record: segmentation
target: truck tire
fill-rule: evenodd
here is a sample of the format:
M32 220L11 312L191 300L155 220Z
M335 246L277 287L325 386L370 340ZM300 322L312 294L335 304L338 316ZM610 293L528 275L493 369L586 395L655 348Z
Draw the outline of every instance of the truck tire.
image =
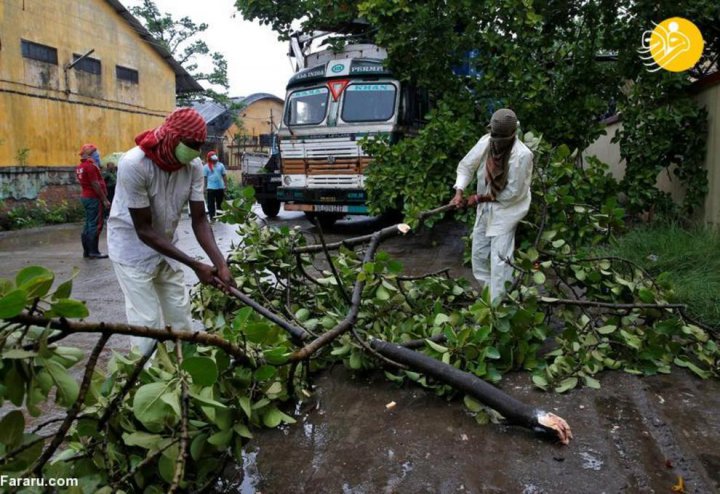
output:
M277 216L280 210L281 205L280 201L271 199L267 199L260 203L263 213L269 218L273 218Z
M344 214L340 213L325 213L305 212L306 217L314 226L316 218L320 224L321 228L326 229L331 228L335 223L339 219L345 216Z

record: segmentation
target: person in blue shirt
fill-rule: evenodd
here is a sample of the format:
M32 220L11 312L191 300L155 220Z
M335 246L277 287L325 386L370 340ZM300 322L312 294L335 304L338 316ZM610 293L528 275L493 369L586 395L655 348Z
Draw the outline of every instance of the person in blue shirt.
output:
M210 151L207 155L207 162L203 168L203 172L205 179L205 186L208 210L211 221L213 221L217 210L222 211L222 204L224 200L224 196L226 185L226 170L223 163L219 161L216 151Z

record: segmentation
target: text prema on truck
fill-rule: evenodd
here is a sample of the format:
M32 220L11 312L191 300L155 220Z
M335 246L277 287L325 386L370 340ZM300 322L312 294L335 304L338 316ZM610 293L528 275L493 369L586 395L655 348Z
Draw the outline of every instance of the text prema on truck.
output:
M296 37L291 40L296 64L296 72L288 82L283 117L278 132L280 159L281 181L277 191L277 199L284 203L285 210L302 211L311 218L317 217L325 226L348 214L368 214L364 174L371 161L360 142L363 138L389 137L392 141L416 131L427 108L425 100L414 86L401 83L382 65L387 53L384 49L369 43L346 44L340 51L329 49L306 55L312 36L303 39Z

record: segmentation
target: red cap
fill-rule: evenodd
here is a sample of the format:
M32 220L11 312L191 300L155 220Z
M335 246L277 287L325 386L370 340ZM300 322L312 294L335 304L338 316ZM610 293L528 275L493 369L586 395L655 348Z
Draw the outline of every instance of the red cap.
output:
M97 150L97 148L94 144L88 143L84 144L81 148L80 155L82 155L87 152L91 152Z

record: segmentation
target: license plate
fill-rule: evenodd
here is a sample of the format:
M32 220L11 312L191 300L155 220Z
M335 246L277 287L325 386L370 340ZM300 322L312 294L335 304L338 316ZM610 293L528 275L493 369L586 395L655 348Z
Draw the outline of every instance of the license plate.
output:
M314 208L315 211L324 212L347 212L348 210L347 206L339 205L315 205Z

